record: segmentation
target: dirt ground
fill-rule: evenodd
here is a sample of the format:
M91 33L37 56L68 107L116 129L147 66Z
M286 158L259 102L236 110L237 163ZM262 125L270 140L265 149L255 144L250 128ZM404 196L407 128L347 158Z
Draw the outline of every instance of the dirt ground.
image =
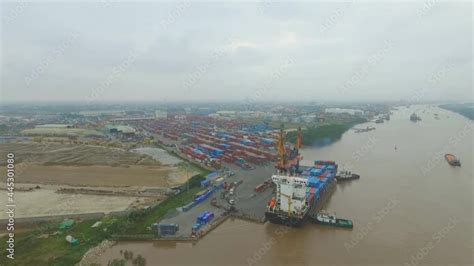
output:
M15 217L29 217L53 215L103 212L120 211L124 210L138 198L134 197L121 197L92 195L70 194L65 194L55 193L55 189L45 189L44 188L28 192L15 192L15 201L16 205L15 210ZM0 198L7 199L7 191L3 190L0 190ZM0 215L0 219L8 218L6 213L2 212Z
M53 184L61 184L77 186L106 186L110 187L133 186L167 187L173 184L168 177L175 168L169 167L159 167L137 166L122 167L100 166L58 166L28 165L20 164L16 166L22 170L16 174L16 183ZM0 167L0 172L6 172L6 167Z
M122 149L88 145L61 144L55 143L8 143L4 144L0 144L0 161L3 165L7 152L14 152L16 162L22 162L45 165L61 165L78 166L101 165L117 166L132 165L151 165L158 166L162 164L151 157L152 156L127 151Z
M0 173L6 173L6 160L8 152L13 152L15 156L15 189L16 217L28 217L67 214L120 211L130 208L145 206L149 204L154 204L163 197L160 189L181 184L190 176L181 166L164 164L147 155L121 149L96 146L47 143L31 143L27 144L17 143L9 144L0 144ZM65 188L72 189L100 190L114 191L115 195L98 194L70 193L57 193L57 191ZM4 182L0 186L0 198L7 198L6 192ZM116 195L124 191L130 194L118 196ZM1 213L0 218L6 218L6 213ZM30 192L28 188L34 188ZM36 188L37 184L41 188Z
M12 143L10 144L0 144L0 172L6 173L5 161L7 152L15 152L16 183L47 184L56 184L76 186L86 186L125 187L129 186L140 187L168 187L182 184L190 175L177 166L164 165L150 156L120 149L95 146L79 145L73 145L29 143L29 144Z

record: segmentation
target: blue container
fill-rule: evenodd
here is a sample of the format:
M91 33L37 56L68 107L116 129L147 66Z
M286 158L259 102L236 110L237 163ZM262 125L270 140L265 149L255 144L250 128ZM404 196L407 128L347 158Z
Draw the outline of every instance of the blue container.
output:
M218 176L218 172L213 172L209 174L208 173L207 178L211 179L217 177Z
M201 222L203 223L207 223L211 220L213 219L214 215L212 212L206 212L202 218L201 217Z
M320 176L323 172L321 169L313 168L310 172L312 176Z
M206 212L203 212L201 213L197 216L196 223L201 224L202 224L203 217L206 215Z
M210 180L206 179L202 181L201 180L201 185L202 187L206 187L210 185Z
M309 186L312 187L317 187L319 182L318 178L313 177L309 177L308 180Z
M326 187L326 183L322 182L320 183L320 187L317 188L321 190L322 190Z

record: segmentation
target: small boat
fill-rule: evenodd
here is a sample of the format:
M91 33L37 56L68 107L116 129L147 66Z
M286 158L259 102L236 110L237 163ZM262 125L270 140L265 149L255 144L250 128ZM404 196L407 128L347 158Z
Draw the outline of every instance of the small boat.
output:
M421 121L421 118L415 113L414 113L410 116L410 120L413 122Z
M452 154L445 154L445 158L450 165L453 166L461 166L461 164L459 160Z
M337 181L344 181L348 180L359 179L360 177L360 175L356 174L346 170L341 170L335 177Z
M379 118L375 120L375 123L384 123L384 119L383 118Z
M355 133L359 133L368 132L372 130L374 130L377 128L373 127L368 127L368 125L365 129L363 128L357 128L353 129L355 130Z
M311 216L312 219L314 223L319 224L332 226L352 229L353 227L353 222L350 220L346 219L336 218L336 214L329 214L324 212L320 212L315 216Z

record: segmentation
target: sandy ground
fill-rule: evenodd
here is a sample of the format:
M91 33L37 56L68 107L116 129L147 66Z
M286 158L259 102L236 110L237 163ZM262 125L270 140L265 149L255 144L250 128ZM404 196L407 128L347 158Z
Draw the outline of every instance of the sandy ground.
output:
M40 144L35 143L25 144L18 144L0 144L0 158L6 158L6 153L12 150L15 154L15 189L16 217L29 217L53 215L121 211L131 207L142 207L148 204L154 204L163 197L159 189L179 185L186 181L191 174L186 172L182 167L164 164L148 155L117 149L102 147L82 145ZM126 196L114 196L90 194L71 194L55 193L59 188L82 188L96 190L111 190L115 192L132 191L139 191L143 197L134 197L132 192ZM7 173L5 161L0 160L0 173ZM7 190L0 190L0 198L7 199ZM32 187L36 187L37 183L42 188L31 191L25 191ZM0 220L7 217L4 211L0 216ZM3 181L0 187L4 189L5 185ZM142 191L149 191L142 194Z
M155 160L150 156L128 151L122 149L88 145L59 144L57 143L10 143L6 144L0 144L0 158L6 158L7 152L14 152L16 163L25 162L33 164L48 165L78 166L101 165L117 166L130 165L146 165L159 166L162 164Z
M181 184L186 181L190 174L177 166L164 164L151 157L169 159L165 162L178 163L180 159L172 160L166 152L160 149L147 148L145 151L152 154L141 154L120 149L83 145L64 145L52 143L44 144L32 143L26 144L11 143L7 144L0 144L0 156L6 157L6 152L11 151L15 152L15 163L16 183L55 184L78 186L93 186L122 187L132 186L137 187L168 187ZM6 173L6 168L4 164L0 168L0 172Z
M125 186L139 186L166 187L172 185L173 182L168 182L168 176L174 169L170 167L135 166L123 167L97 166L54 166L32 165L21 165L15 165L19 170L16 175L16 183L62 184L81 186L110 186L114 187ZM6 167L0 167L0 172L6 172Z
M15 192L15 200L16 204L15 213L15 217L28 217L52 215L71 214L102 212L120 211L124 210L132 203L136 200L136 197L129 197L101 196L91 195L69 194L63 194L55 193L55 190L45 189L41 188L30 192ZM0 190L0 198L5 199L7 198L7 191L3 190ZM0 219L8 218L5 212L0 212Z

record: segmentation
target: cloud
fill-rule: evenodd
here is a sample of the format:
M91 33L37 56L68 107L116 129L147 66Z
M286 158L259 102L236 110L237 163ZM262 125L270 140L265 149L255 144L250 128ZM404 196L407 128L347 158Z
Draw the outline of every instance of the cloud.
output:
M106 6L95 3L35 3L22 7L22 12L13 17L9 15L16 6L14 2L2 3L2 17L8 16L9 22L2 25L2 100L9 101L81 100L103 81L117 65L133 51L138 54L132 65L126 69L102 95L103 100L183 99L242 100L261 84L281 63L284 58L294 58L295 62L292 71L277 81L270 92L268 98L300 100L397 100L409 97L416 88L426 87L426 79L437 66L446 60L452 60L453 67L443 81L428 89L423 100L461 100L472 99L472 18L470 3L457 2L453 3L437 2L427 8L425 2L393 2L383 3L355 2L351 4L318 2L285 3L264 1L256 3L221 3L189 2L188 6L173 2L150 3L112 2ZM337 92L338 87L353 73L363 66L368 59L387 40L393 40L395 45L371 71L344 95ZM236 38L230 52L213 63L189 94L184 94L183 78L189 76L197 67L210 61L213 51L224 45L229 37ZM72 32L79 32L79 37L36 78L26 87L24 80L43 59L68 38ZM160 23L165 20L172 22L163 27Z

